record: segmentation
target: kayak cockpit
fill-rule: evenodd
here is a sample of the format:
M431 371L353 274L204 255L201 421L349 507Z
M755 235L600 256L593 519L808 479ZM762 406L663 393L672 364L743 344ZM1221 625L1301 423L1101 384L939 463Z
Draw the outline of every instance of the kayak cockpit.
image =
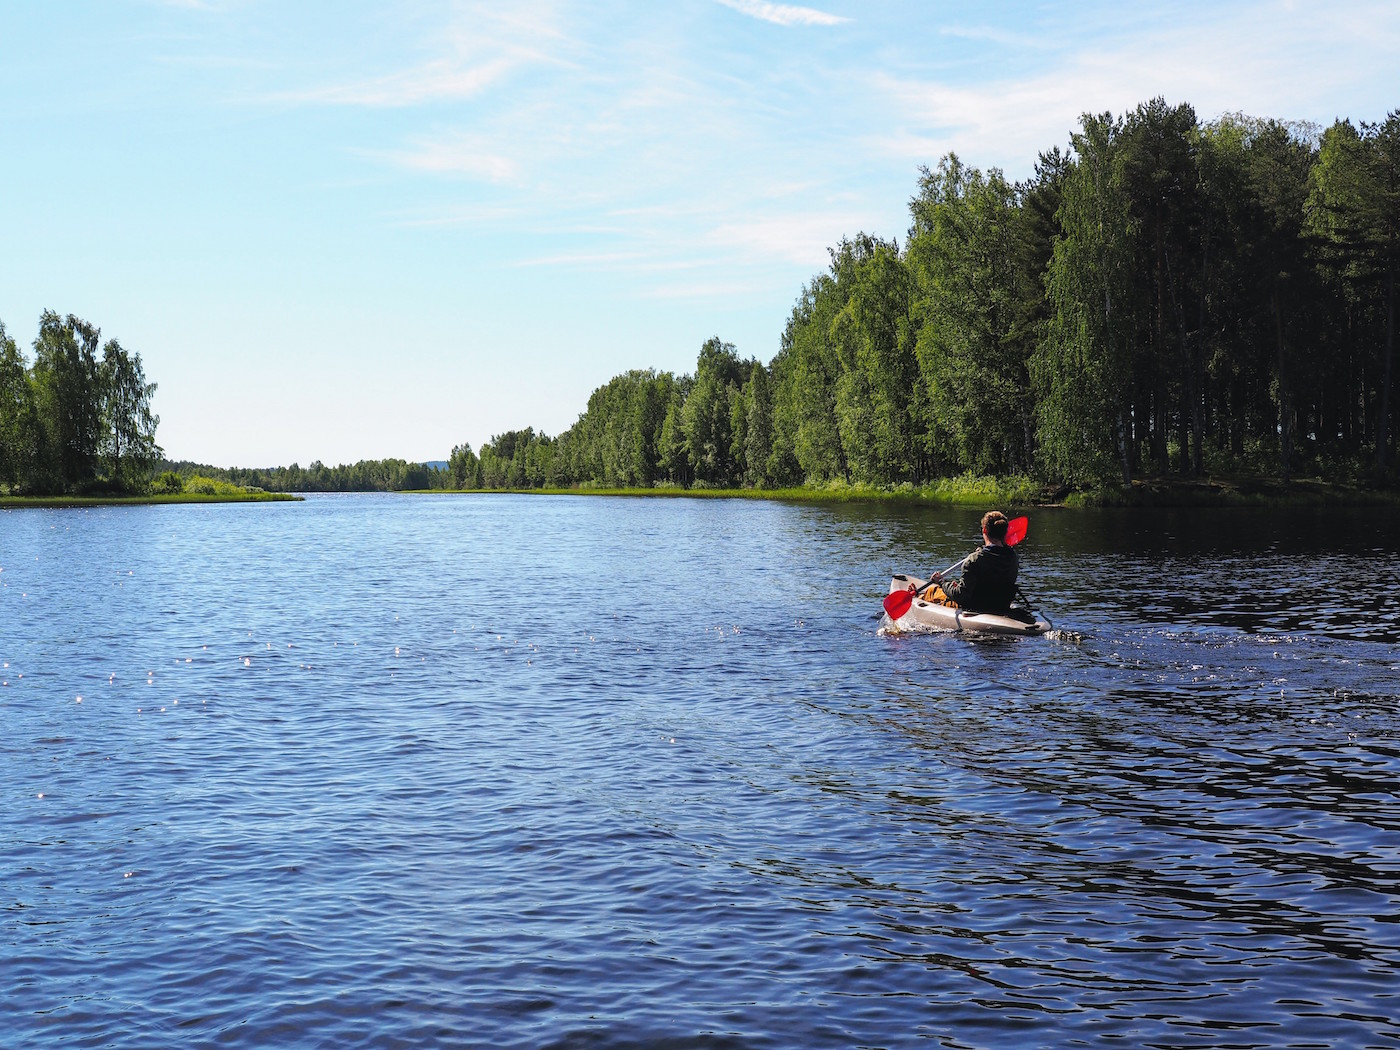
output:
M936 629L1011 635L1040 635L1052 629L1051 623L1026 607L1014 606L1005 614L968 611L939 600L927 600L923 595L929 581L906 574L895 574L891 580L889 594L913 591L914 596L906 612L893 621L898 627L915 625Z

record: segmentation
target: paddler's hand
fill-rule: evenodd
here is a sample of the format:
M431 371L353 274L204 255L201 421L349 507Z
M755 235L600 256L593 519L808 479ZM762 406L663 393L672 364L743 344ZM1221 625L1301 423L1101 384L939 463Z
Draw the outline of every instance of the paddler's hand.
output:
M935 572L930 579L930 584L937 584L941 585L943 582L943 574L940 572Z

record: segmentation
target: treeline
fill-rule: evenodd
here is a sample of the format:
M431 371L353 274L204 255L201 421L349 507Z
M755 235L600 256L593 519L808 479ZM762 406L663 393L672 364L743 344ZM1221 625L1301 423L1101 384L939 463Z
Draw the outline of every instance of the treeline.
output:
M369 460L329 467L318 460L303 468L297 464L285 467L261 468L222 468L185 461L164 461L161 468L187 478L198 476L212 478L244 488L278 492L311 493L322 492L400 491L448 488L451 478L447 471L420 463L413 463L399 459Z
M144 492L162 452L154 440L158 419L149 403L157 385L146 381L139 354L129 355L115 338L102 343L100 329L79 318L47 311L41 316L32 365L0 321L0 491L39 495Z
M447 473L454 489L556 487L589 484L611 487L652 487L663 484L690 487L770 486L791 475L781 463L771 464L773 403L769 391L769 369L754 360L741 360L732 345L713 337L701 347L695 374L679 377L650 370L627 372L594 391L576 425L554 439L530 428L497 436L475 453L468 444L452 449Z
M1394 481L1395 283L1400 261L1400 110L1378 125L1339 120L1320 134L1305 126L1229 115L1203 124L1191 108L1157 98L1124 115L1085 115L1069 146L1040 154L1031 179L1012 184L996 169L978 170L949 153L933 170L922 168L905 245L860 233L830 251L831 265L802 288L772 362L745 360L717 337L704 343L693 376L634 370L595 390L578 422L556 438L527 429L496 436L478 451L454 448L448 469L453 487L630 486L783 486L801 483L919 484L964 473L1028 475L1087 486L1142 476L1241 470Z

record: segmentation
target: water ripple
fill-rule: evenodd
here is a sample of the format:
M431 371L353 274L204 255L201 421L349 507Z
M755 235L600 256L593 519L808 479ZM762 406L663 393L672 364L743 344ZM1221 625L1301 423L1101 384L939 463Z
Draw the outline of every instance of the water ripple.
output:
M678 1047L1361 1047L1399 1044L1399 716L1395 543L1363 515L1034 515L1024 574L1061 629L1045 639L976 639L945 633L883 637L874 618L889 574L956 559L976 530L973 512L715 502L353 496L266 507L177 507L0 513L0 963L7 978L6 1033L17 1046Z

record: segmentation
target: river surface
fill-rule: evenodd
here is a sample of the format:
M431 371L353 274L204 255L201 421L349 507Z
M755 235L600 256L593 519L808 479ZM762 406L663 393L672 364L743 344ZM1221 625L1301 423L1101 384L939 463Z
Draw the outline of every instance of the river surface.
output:
M878 614L891 572L940 569L971 550L975 512L672 499L355 495L287 503L0 512L0 1046L27 1047L557 1047L561 1048L1396 1047L1400 1039L1400 537L1389 511L1030 512L1021 583L1059 629L1048 638L882 634Z

